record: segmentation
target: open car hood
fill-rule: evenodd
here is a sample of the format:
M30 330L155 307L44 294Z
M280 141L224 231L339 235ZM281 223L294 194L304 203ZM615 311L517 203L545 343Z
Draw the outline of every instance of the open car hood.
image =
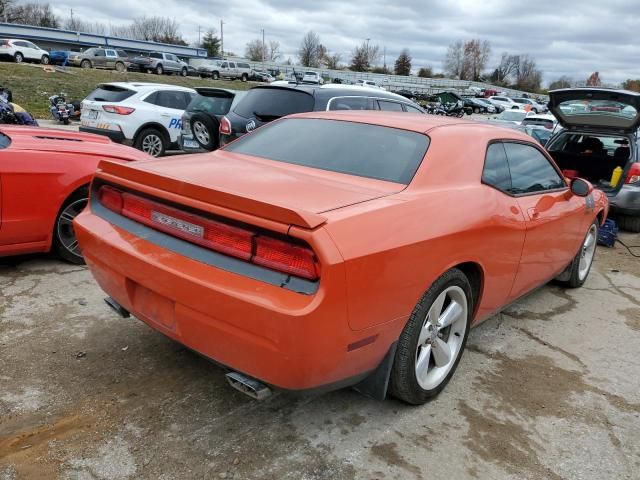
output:
M584 87L556 90L549 92L550 101L548 106L550 110L564 128L571 129L585 128L603 130L609 130L619 133L632 133L638 130L640 123L640 93L623 90Z

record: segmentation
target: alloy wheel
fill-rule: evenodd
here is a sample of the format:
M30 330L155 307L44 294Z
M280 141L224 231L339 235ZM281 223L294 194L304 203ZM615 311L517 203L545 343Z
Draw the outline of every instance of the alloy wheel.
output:
M462 347L468 320L468 303L464 292L459 286L452 286L440 293L431 306L420 331L415 358L415 368L416 380L422 389L431 390L437 387L446 377L455 364Z
M200 120L196 120L193 124L194 133L199 142L203 145L208 145L210 141L210 136L208 130L204 124Z
M85 207L87 203L87 198L81 198L67 205L58 217L57 226L57 234L61 245L70 253L81 258L81 254L73 225L73 220Z
M585 279L589 271L594 258L597 241L597 227L594 223L590 228L588 232L581 248L579 265L578 270L578 276L581 281Z
M158 135L152 134L148 134L143 138L142 143L142 151L154 157L158 157L162 151L163 144L161 139Z

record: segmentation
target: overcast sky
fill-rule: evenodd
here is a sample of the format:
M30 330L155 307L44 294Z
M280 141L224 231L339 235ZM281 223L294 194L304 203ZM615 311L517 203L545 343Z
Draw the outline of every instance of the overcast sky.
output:
M638 0L540 0L536 1L510 0L406 0L395 3L391 0L129 0L98 2L94 0L57 0L51 4L58 15L68 18L70 9L85 20L96 20L114 24L127 23L133 17L158 15L173 17L179 22L183 36L189 42L197 42L199 25L204 31L213 27L219 32L220 19L224 20L225 51L243 54L245 45L250 40L261 37L261 29L265 28L266 40L278 40L285 58L290 56L295 61L300 38L309 30L315 31L329 51L341 53L345 64L349 61L353 47L367 38L373 43L386 47L388 65L392 64L402 48L408 48L413 58L413 69L430 64L437 72L441 70L447 46L458 39L480 38L491 41L493 55L488 67L495 66L502 52L533 54L544 74L545 84L563 75L584 81L592 71L598 70L604 83L618 83L628 78L640 78L640 57L638 47L640 36L640 10Z

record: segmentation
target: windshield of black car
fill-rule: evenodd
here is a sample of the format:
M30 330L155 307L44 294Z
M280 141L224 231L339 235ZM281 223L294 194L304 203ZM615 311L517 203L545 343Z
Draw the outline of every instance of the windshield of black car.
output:
M287 88L255 88L248 91L241 101L237 105L234 109L234 113L245 118L250 118L255 117L261 121L266 121L271 120L292 114L312 111L314 106L314 97L310 94L304 91Z
M233 96L214 96L196 95L186 109L189 111L200 111L205 112L211 115L224 115L228 113L233 101Z
M225 147L226 151L324 170L403 184L409 184L424 157L429 145L429 139L426 135L410 131L375 125L333 120L292 118L278 121L262 127L251 134L242 137Z

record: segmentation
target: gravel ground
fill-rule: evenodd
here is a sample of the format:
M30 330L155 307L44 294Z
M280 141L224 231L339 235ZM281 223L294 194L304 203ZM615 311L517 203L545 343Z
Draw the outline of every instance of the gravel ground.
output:
M590 278L582 289L568 291L549 284L471 331L469 347L453 380L438 398L422 407L411 407L394 400L376 402L347 389L318 397L292 398L280 393L263 402L255 402L227 386L222 370L133 319L119 319L105 305L87 269L42 256L1 260L0 275L0 479L185 479L224 478L247 479L536 479L640 479L640 367L640 261L618 246L613 249L600 248ZM624 235L627 244L640 245L640 235Z

